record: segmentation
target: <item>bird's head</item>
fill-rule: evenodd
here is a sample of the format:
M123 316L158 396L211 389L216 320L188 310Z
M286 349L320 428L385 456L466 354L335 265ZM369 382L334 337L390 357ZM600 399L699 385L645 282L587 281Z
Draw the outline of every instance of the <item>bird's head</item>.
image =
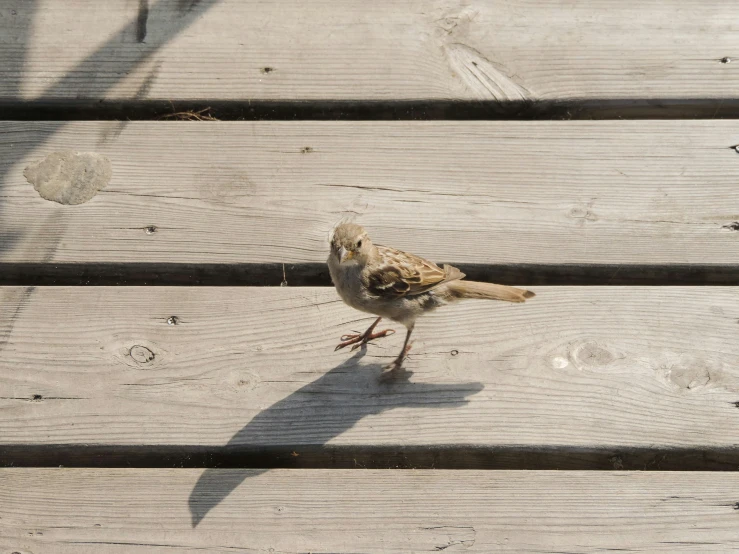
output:
M372 249L372 243L365 230L359 225L352 223L340 223L332 229L329 238L331 253L339 263L343 265L354 264L365 264Z

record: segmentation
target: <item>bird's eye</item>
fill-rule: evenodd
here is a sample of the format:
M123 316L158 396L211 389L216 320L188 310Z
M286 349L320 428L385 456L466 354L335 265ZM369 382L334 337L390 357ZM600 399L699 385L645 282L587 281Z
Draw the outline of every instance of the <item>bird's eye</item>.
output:
M357 243L357 248L361 248L362 244L362 242L360 239Z

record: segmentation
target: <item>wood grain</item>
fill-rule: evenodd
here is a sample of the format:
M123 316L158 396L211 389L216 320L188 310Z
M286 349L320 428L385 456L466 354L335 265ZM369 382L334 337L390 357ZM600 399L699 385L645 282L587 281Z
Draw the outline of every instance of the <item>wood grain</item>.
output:
M731 449L739 442L739 383L737 329L739 298L735 287L536 287L537 297L522 305L470 300L446 308L419 320L407 369L414 373L408 381L380 382L381 367L391 361L402 345L402 331L354 354L332 351L341 334L368 326L372 318L346 307L329 288L170 288L164 287L0 288L0 444L7 446L79 445L259 448L381 447L530 448L598 448L620 450L646 448L714 450Z
M150 122L0 123L0 262L87 263L323 263L326 257L328 229L342 217L354 217L367 227L375 241L405 249L439 262L479 264L678 264L727 264L739 258L739 156L731 147L739 142L739 132L732 121L608 122L277 122L183 123ZM67 149L98 153L111 159L113 180L88 203L66 207L42 199L23 176L24 168L51 153Z
M215 471L207 489L192 491L201 473L197 470L0 469L1 548L6 552L70 554L148 552L379 552L597 552L609 550L636 552L730 552L739 547L735 505L739 494L739 477L736 473L536 472L317 470ZM211 493L235 478L244 483L192 528L191 516L209 505Z
M129 99L344 100L562 100L583 98L648 100L732 98L739 85L739 71L734 63L720 62L739 53L739 39L730 24L736 14L730 1L671 0L648 6L639 1L555 3L538 0L490 3L483 0L381 1L370 4L354 0L265 2L233 0L168 0L130 1L108 6L92 0L23 2L10 0L0 10L0 35L4 36L0 51L0 97L50 102Z

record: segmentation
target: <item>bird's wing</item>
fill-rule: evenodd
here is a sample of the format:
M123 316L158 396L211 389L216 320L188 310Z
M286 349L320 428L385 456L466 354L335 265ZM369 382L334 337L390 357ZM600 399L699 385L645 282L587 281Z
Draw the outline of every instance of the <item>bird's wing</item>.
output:
M395 297L412 296L426 292L446 282L463 278L465 275L456 267L445 265L441 268L435 264L420 257L393 248L376 245L380 256L378 261L367 268L363 277L366 285L372 294L383 297Z

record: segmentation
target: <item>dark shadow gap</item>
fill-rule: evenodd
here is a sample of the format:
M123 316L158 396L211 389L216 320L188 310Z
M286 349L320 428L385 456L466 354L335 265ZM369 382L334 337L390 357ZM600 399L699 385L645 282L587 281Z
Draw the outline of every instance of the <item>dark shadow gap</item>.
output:
M0 263L0 286L266 286L332 286L326 263L285 264L273 263L213 264L157 263ZM739 286L739 264L466 264L450 261L464 272L469 280L524 286L623 286L627 285L660 286Z
M192 100L98 99L62 100L44 97L32 100L13 98L0 99L0 120L32 121L37 120L65 121L74 120L154 120L185 112L200 113L219 120L484 120L589 120L640 119L739 119L739 98L617 99L602 98L547 101L507 101L404 100L394 101L324 99L287 101L198 99Z
M739 448L683 448L536 446L505 446L487 447L463 445L426 445L403 447L373 446L335 446L327 445L309 446L253 447L239 446L209 447L182 445L170 446L94 446L79 444L60 445L3 445L0 449L0 467L57 467L140 468L272 468L389 469L507 470L645 470L672 471L736 471L739 466Z

